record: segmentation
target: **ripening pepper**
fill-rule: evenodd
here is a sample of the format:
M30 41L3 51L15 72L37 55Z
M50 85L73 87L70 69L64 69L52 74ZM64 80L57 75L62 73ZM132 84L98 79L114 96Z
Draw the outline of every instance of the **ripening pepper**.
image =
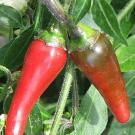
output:
M49 43L45 43L43 40L39 39L33 40L25 56L24 63L22 70L21 76L18 83L13 99L11 105L8 115L6 125L6 129L5 134L8 135L23 135L27 121L29 115L33 107L37 101L38 99L48 87L51 83L53 81L63 68L66 62L67 56L66 50L61 46L58 46L61 44L55 40L53 40L57 38L56 34L52 36L48 36L50 41Z
M128 121L130 116L130 112L129 108L128 99L123 78L121 74L119 64L116 57L115 53L110 42L105 35L105 34L99 32L95 30L90 28L90 27L83 24L79 24L80 30L81 32L82 30L82 36L79 41L75 39L71 40L70 44L72 49L71 52L71 57L74 62L79 68L95 86L99 91L108 105L111 111L119 122L124 123Z

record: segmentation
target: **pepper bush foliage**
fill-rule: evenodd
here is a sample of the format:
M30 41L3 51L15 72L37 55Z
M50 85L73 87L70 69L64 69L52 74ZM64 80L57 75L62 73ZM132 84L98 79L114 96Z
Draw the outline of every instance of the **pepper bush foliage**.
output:
M135 0L62 0L60 1L75 23L82 22L98 30L107 34L115 50L125 81L130 103L131 113L130 121L124 125L117 122L108 109L107 106L102 97L96 89L78 69L76 69L76 77L71 87L71 89L61 121L62 121L57 135L117 135L134 135L135 133L135 85L135 26L134 28L135 20ZM4 135L5 122L9 107L10 106L15 89L20 73L26 51L31 41L42 31L48 29L51 21L57 21L50 13L45 5L38 7L38 0L16 0L18 1L10 0L2 0L0 3L0 107L1 105L0 114L0 133ZM64 76L65 68L56 79L49 87L46 93L44 93L34 107L30 115L27 123L27 127L25 131L25 135L43 135L41 134L49 135L59 96L60 91ZM9 80L8 72L11 72L11 80ZM42 10L40 16L38 16L38 10ZM6 68L7 72L2 68Z

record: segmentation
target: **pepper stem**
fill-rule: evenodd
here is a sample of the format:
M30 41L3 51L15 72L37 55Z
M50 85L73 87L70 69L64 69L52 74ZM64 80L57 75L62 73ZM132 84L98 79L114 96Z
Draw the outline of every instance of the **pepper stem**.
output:
M60 95L57 106L55 114L54 119L50 133L50 135L56 135L58 131L59 128L62 115L63 114L66 103L69 93L71 85L73 80L73 76L74 68L73 63L69 62L67 65L65 76L64 80L60 94Z

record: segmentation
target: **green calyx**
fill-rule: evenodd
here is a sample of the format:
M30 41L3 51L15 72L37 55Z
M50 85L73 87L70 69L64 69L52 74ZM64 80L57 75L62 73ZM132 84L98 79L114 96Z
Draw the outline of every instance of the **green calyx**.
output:
M53 29L49 31L44 31L41 35L40 37L45 41L47 45L56 47L60 47L65 48L65 40L63 34L56 28L57 29Z
M97 31L93 29L89 26L86 25L82 23L79 23L78 26L79 30L81 34L81 36L79 38L75 39L71 39L70 42L70 51L83 50L84 50L91 47L91 45L93 45L97 37L98 33Z

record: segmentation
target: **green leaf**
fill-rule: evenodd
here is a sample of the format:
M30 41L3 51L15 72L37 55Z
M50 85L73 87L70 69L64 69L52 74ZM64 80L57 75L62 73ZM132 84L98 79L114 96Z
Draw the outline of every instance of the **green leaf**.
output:
M111 125L108 135L117 135L115 134L120 135L134 135L135 133L135 125L134 127L135 123L135 114L134 116L135 112L135 100L133 100L135 99L131 100L130 104L131 110L131 114L130 121L129 122L125 124L121 124L114 119Z
M89 9L91 4L91 0L75 0L74 5L73 3L73 8L71 14L73 16L74 20L76 23L80 21L88 11Z
M102 97L99 93L94 86L91 86L90 88L84 97L81 104L80 110L76 117L75 118L74 125L75 131L70 135L100 135L102 133L106 126L108 118L107 109L106 103L104 101Z
M0 4L0 22L2 22L5 26L5 24L13 27L22 27L23 26L22 19L22 18L19 12L13 8L9 6L7 6Z
M0 48L0 64L3 65L4 59L4 55L5 57L6 52L12 43L12 41L11 41L5 45L4 46Z
M135 35L131 36L127 41L128 41L128 46L121 45L116 51L116 54L120 65L122 73L123 72L127 72L133 70L135 70L135 45L134 47L135 41Z
M47 7L43 4L42 7L43 10L40 17L41 18L41 22L39 23L41 23L41 27L42 29L46 29L50 22L50 21L53 17L50 12L49 12Z
M1 36L6 39L3 41L7 41L9 38L11 30L11 28L2 24L1 23L0 21L0 36ZM1 45L1 40L0 42L0 47Z
M25 53L26 53L27 48L28 48L30 43L33 38L34 33L33 31L33 27L30 27L30 28L23 32L22 34L15 38L15 39L10 46L5 55L4 61L4 65L10 69L13 70L17 68L21 65L22 65Z
M133 27L135 22L134 17L135 19L135 13L134 9L129 9L131 10L127 13L128 14L124 16L124 19L123 17L121 21L120 19L120 26L122 30L124 35L126 36L124 37L128 37L129 34Z
M128 2L130 1L128 0L112 0L111 4L117 13L119 13L120 10L124 8L124 7L127 3Z
M131 72L124 73L124 79L126 83L126 87L129 98L130 97L134 98L135 96L135 71L129 71Z
M41 135L43 132L43 126L41 114L39 108L37 104L36 104L32 110L32 112L31 112L29 117L28 120L27 127L25 133L27 135Z
M121 29L122 29L124 35L127 37L132 29L135 23L134 16L135 18L135 15L130 13L132 15L128 15L123 18L120 24L121 25Z
M90 12L86 14L81 21L83 23L89 26L94 29L98 30L99 32L101 30L99 26L97 26L92 17L91 13Z
M38 102L37 104L40 110L41 115L43 120L50 119L51 119L51 114L48 112L43 104L44 103Z
M108 3L111 3L113 1L111 0L107 0Z
M115 13L113 9L106 1L107 0L93 0L93 2L91 10L94 21L95 19L96 24L100 26L103 31L111 36L116 39L125 44L127 44L126 40L125 39L122 34L117 18Z

